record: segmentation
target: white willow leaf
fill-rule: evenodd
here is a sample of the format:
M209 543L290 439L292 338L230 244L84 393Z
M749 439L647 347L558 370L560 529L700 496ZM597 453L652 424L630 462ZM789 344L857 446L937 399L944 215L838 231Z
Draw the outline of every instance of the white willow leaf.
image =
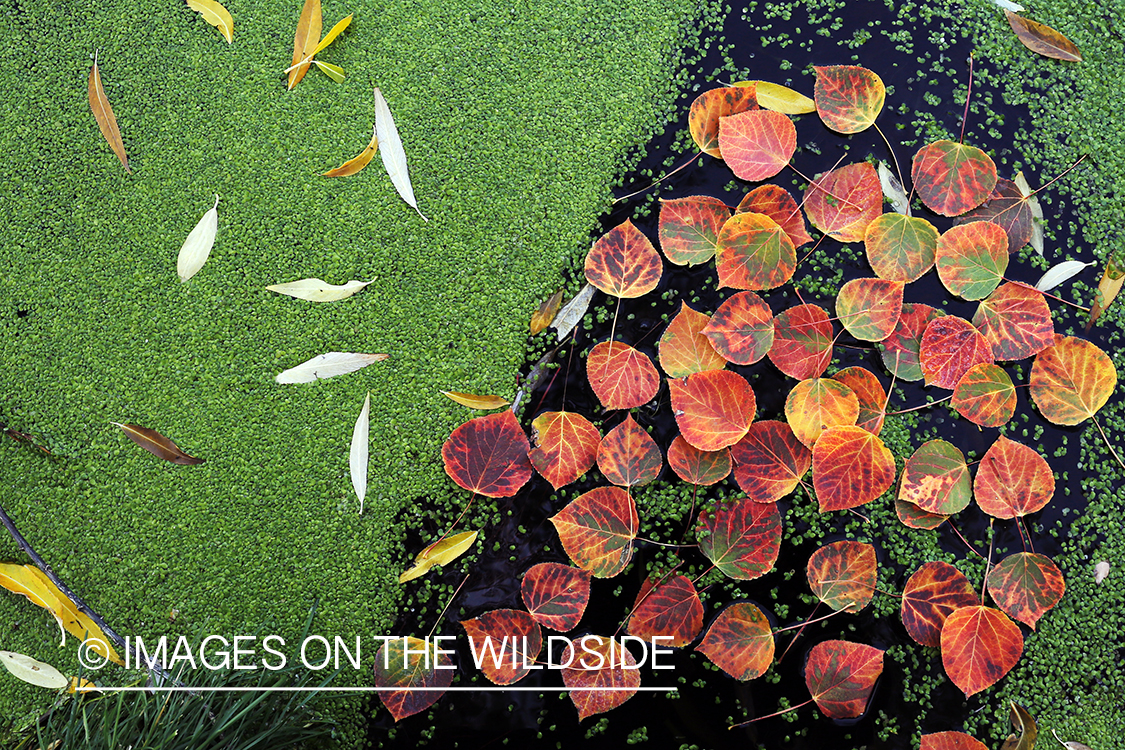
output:
M182 282L186 282L200 270L207 260L211 251L217 231L217 205L220 198L216 195L215 204L210 210L206 212L186 238L178 256L177 271Z
M370 393L368 392L363 406L355 424L351 441L349 458L351 479L353 487L360 501L360 509L358 513L362 514L367 487L369 454L369 427Z
M267 290L309 301L318 302L338 301L352 296L375 280L363 282L352 280L342 285L333 285L318 278L309 278L293 282L267 286Z
M66 677L51 665L41 662L23 654L7 651L0 651L0 661L8 671L21 680L37 686L53 689L59 689L67 687L69 683Z
M1024 7L1016 3L1009 0L991 0L994 4L1003 9L1011 11L1014 13L1020 13L1026 10Z
M1051 267L1039 280L1035 286L1038 291L1048 291L1078 274L1086 267L1095 265L1095 262L1084 263L1076 260L1062 262Z
M376 87L374 91L377 136L380 156L394 186L404 201L414 208L424 220L429 221L418 208L409 177L405 153L389 108L380 90Z
M595 290L593 285L587 284L578 294L559 310L551 325L558 333L560 343L564 341L585 314Z
M911 216L908 198L901 184L884 163L879 161L877 171L884 196L889 200L894 211L906 216Z
M1027 200L1032 216L1032 234L1030 243L1035 251L1042 257L1044 256L1044 233L1043 229L1044 215L1038 200L1035 196L1021 170L1016 174L1014 181L1023 196Z
M310 382L352 372L367 366L373 362L385 360L390 355L382 354L331 352L317 356L283 372L276 376L276 382L284 384Z

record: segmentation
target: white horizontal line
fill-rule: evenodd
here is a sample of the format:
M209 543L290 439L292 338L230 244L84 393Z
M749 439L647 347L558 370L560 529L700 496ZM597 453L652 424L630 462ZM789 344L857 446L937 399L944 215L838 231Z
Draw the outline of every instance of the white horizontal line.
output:
M102 687L80 687L76 689L81 692L110 691L135 692L323 692L448 692L533 692L547 693L583 691L588 692L610 692L621 691L644 692L679 692L677 687L610 687L588 688L550 687L517 687L495 686L469 687L419 687L415 688L345 687L211 687L204 688L171 686L167 687L152 687L124 686L120 687L104 686Z

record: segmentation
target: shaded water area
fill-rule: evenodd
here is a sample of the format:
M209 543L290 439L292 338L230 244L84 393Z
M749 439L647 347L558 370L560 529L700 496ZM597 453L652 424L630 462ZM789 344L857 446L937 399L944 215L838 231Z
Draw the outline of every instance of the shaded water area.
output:
M384 710L375 711L369 737L381 746L488 747L618 747L909 748L914 734L963 728L966 717L988 702L989 690L969 700L943 676L938 650L919 647L904 632L894 596L921 560L936 556L953 561L979 587L991 547L992 561L1026 548L1015 521L991 522L974 503L938 532L904 530L887 495L853 513L816 514L815 501L800 490L780 502L785 530L776 569L755 582L731 582L711 573L701 579L705 629L724 606L735 601L754 601L778 629L827 613L810 595L804 572L809 555L824 543L847 538L874 543L880 563L879 588L872 606L777 636L777 661L763 678L741 684L718 670L689 646L674 653L672 670L642 670L642 686L677 687L677 693L640 693L617 709L579 722L557 672L534 672L513 691L446 694L430 711L394 724ZM685 141L688 106L699 92L730 80L764 79L811 94L813 77L802 73L810 65L860 64L878 73L888 88L887 104L878 121L905 172L916 149L947 132L956 139L960 133L971 42L936 19L926 22L916 10L896 10L878 2L859 2L811 20L804 6L789 13L768 4L732 14L701 63L697 89L685 93L678 122L646 147L636 170L615 193L625 197L692 154ZM453 565L439 574L450 592L463 582L439 632L458 636L459 686L490 685L474 668L457 622L499 608L522 609L520 575L535 563L568 561L549 519L580 493L607 484L596 470L557 493L538 474L513 498L497 501L500 522L484 529L485 550L470 566ZM614 335L657 361L657 341L682 302L710 315L734 290L718 291L714 263L688 268L667 264L656 292L620 304L596 293L586 324L554 353L558 369L549 370L525 400L521 420L526 427L541 412L568 409L588 416L604 434L624 420L625 413L603 411L587 384L583 358L593 345ZM808 699L801 668L810 647L833 637L866 643L887 651L884 670L865 715L850 721L827 720L812 706L731 730L728 726ZM1079 483L1088 473L1078 462L1078 429L1049 425L1033 408L1025 388L1030 361L1005 365L1017 387L1016 415L1004 434L1037 448L1060 478L1053 503L1023 520L1036 553L1056 555L1069 513L1082 510ZM610 634L621 628L646 574L681 564L678 572L694 579L710 566L696 549L673 550L639 540L631 566L616 579L594 580L590 603L579 627L567 635ZM657 244L657 200L709 194L733 207L753 185L739 182L723 164L705 156L648 192L614 204L598 235L629 218ZM834 294L847 279L872 276L860 246L824 241L798 268L794 283L761 295L776 313L803 301L834 311ZM988 151L1006 179L1022 168L1033 187L1050 181L1013 148L1018 131L1029 127L1026 113L1005 105L999 93L977 80L964 141ZM739 492L732 477L695 495L665 465L656 485L636 491L642 537L675 544L685 536L691 510ZM941 404L889 422L885 438L900 462L924 441L940 436L958 446L970 462L979 459L1001 431L977 428ZM884 142L874 130L847 137L830 132L813 114L795 118L798 149L792 166L809 176L870 157L893 165ZM784 398L794 383L767 361L730 368L749 379L757 396L757 419L784 419ZM978 304L949 296L933 271L906 288L906 298L971 320ZM876 374L886 389L893 384L876 348L844 334L838 339L830 372L859 364ZM665 453L677 431L665 383L654 400L632 412ZM902 410L947 396L949 392L896 381L887 411ZM1058 196L1047 209L1057 248L1067 247L1077 225ZM1026 249L1012 256L1006 278L1034 284L1042 273ZM424 635L444 602L422 617L404 615L394 632ZM806 181L788 169L772 180L799 198ZM1076 312L1052 300L1059 332L1078 319ZM943 232L953 222L916 209ZM1106 349L1096 329L1088 338Z

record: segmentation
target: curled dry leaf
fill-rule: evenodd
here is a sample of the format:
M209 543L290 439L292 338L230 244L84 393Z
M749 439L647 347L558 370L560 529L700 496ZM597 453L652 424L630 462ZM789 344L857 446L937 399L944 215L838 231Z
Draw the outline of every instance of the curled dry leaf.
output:
M360 515L362 511L366 493L369 455L369 427L370 393L368 392L359 416L354 426L349 455L350 472L352 484L360 503Z
M380 90L376 87L374 91L376 118L376 133L381 156L384 166L394 186L403 200L416 210L424 221L429 221L418 208L409 176L405 153L389 108Z
M1000 750L1034 750L1038 733L1038 728L1034 717L1022 706L1010 701L1010 714L1009 719L1016 734L1008 735Z
M96 53L95 60L90 72L88 83L88 95L90 106L100 130L103 136L119 159L127 172L131 173L122 139L115 116L107 98L101 82Z
M204 463L204 459L194 457L187 454L183 451L173 442L155 430L132 424L126 424L110 422L122 429L128 438L145 450L162 459L178 465L196 465Z
M896 213L906 216L911 216L908 197L901 183L881 160L878 164L877 171L884 196L890 203L892 208Z
M537 335L552 323L558 313L561 303L563 295L563 289L559 289L540 305L538 309L532 316L530 323L530 332L532 336Z
M1109 575L1111 566L1109 562L1102 560L1095 567L1095 582L1099 584Z
M369 281L364 282L352 280L342 285L333 285L318 278L310 278L292 282L269 286L265 289L300 299L317 302L336 301L352 296L373 282Z
M352 372L367 366L373 362L385 360L390 355L381 353L374 354L339 352L329 352L312 358L301 364L286 370L276 376L275 381L282 384L310 382Z
M378 139L377 134L373 127L373 135L367 147L359 154L336 168L322 174L322 176L335 177L341 177L354 175L362 170L370 163L378 148Z
M1011 27L1022 44L1029 49L1043 56L1064 61L1075 62L1081 62L1083 58L1078 48L1074 43L1050 26L1022 17L1011 11L1006 9L1005 15Z
M558 335L558 339L561 343L574 329L579 321L584 317L596 288L591 284L587 283L578 294L564 305L558 312L550 326L555 329Z
M508 405L510 402L498 396L492 395L480 395L458 392L451 392L441 391L443 395L457 403L473 409L488 410L501 408Z
M232 43L233 25L233 20L230 14L224 6L214 0L187 0L187 5L193 10L199 12L207 23L217 28L224 37L228 43Z
M65 676L51 665L41 662L23 654L0 650L0 663L12 674L25 682L38 686L51 689L61 689L67 687L69 682Z
M478 531L468 531L443 538L424 549L416 558L413 566L399 576L399 582L403 583L421 576L427 572L435 565L446 565L459 557L469 550L475 542L478 535Z
M211 251L217 231L217 206L220 198L216 194L214 206L206 212L186 238L178 255L177 272L182 282L186 282L200 270L207 260Z
M1112 257L1108 261L1098 286L1096 297L1084 330L1089 331L1100 315L1112 304L1125 282L1125 267Z

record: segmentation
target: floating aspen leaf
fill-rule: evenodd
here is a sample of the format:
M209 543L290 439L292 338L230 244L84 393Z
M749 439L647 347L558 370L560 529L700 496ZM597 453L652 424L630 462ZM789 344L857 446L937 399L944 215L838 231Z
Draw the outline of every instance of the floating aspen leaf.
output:
M877 498L893 484L895 476L894 457L877 436L855 426L836 426L825 429L812 449L812 479L821 512L844 510L860 506Z
M1008 374L1001 368L995 364L982 363L971 368L961 379L955 387L951 404L958 413L970 421L983 427L998 427L1008 422L1014 414L1016 403L1015 388Z
M692 103L689 114L689 127L693 140L701 151L717 158L722 158L719 141L720 123L721 118L757 108L754 86L750 86L718 88L703 92Z
M822 546L812 554L805 568L810 587L817 598L834 610L856 612L864 608L873 598L877 577L875 548L869 544L851 541L839 541Z
M912 165L912 181L919 196L927 207L939 214L948 217L957 216L981 205L992 193L998 178L995 162L984 152L977 148L948 140L940 140L923 147L914 155Z
M137 425L110 422L122 429L126 436L136 444L150 453L166 461L180 465L196 465L204 463L204 459L194 457L187 454L172 441L155 430Z
M727 363L722 354L715 349L705 332L710 322L709 317L690 308L686 302L682 302L680 311L669 324L659 342L658 357L662 369L671 378L685 377L694 373L709 370L723 369Z
M569 696L578 711L580 721L589 716L606 712L621 705L634 695L641 682L639 669L632 654L621 641L596 635L587 635L571 642L563 652L562 663L569 665L562 669L563 683L570 689ZM576 654L575 641L581 646L581 652Z
M682 575L676 575L656 585L646 592L642 590L640 600L629 619L628 633L654 643L654 637L660 637L662 646L682 647L694 640L703 628L703 607L694 585L690 579Z
M368 145L360 154L345 162L337 168L324 172L322 176L335 177L339 177L350 176L356 174L365 168L373 158L378 149L378 137L377 132L373 127L373 135Z
M988 750L986 745L967 734L955 731L947 731L922 735L920 750Z
M1112 257L1110 257L1099 283L1095 300L1085 327L1087 332L1101 315L1114 301L1125 282L1125 268Z
M369 426L370 394L368 391L360 413L355 423L349 451L349 465L351 481L360 503L360 515L362 513L367 487L369 455Z
M97 53L95 53L95 60L90 72L88 82L88 97L90 106L101 133L127 172L131 173L119 128L115 116L105 93L101 80L97 60Z
M1033 229L1033 216L1027 199L1014 182L1000 177L987 201L979 207L960 216L955 220L955 224L983 221L995 223L1005 230L1008 241L1008 253L1014 253L1030 242Z
M477 417L456 428L442 446L442 455L446 473L462 488L490 497L511 497L532 477L533 469L528 459L529 443L514 414L509 409L501 412Z
M937 229L925 219L909 217L896 213L884 213L869 224L865 232L864 241L867 258L877 277L893 281L908 282L915 281L927 272L935 263L938 234Z
M430 646L432 642L412 637L385 638L377 654L374 669L374 682L376 687L396 689L378 691L379 698L397 721L420 712L434 704L451 684L456 670L445 650Z
M938 238L936 264L940 279L948 291L967 300L979 300L989 295L999 284L1008 265L1007 237L1002 228L990 222L975 222L953 227Z
M919 348L919 357L926 384L952 390L968 370L977 364L993 362L992 347L985 337L970 322L955 316L934 317L926 326Z
M590 385L603 407L609 410L627 409L643 405L655 397L660 385L660 377L648 356L621 342L615 341L598 343L587 356L587 375Z
M380 155L384 166L396 190L406 203L416 210L423 221L428 221L418 207L409 175L405 152L390 110L379 88L375 87L374 91L376 130Z
M791 115L809 114L816 111L816 106L814 100L787 87L775 83L763 81L742 81L732 84L739 87L754 87L758 105L763 108Z
M961 608L980 605L980 600L967 577L953 566L944 562L931 561L925 563L910 576L904 588L901 606L901 619L908 634L921 645L935 647L940 645L942 629L949 614Z
M725 223L719 234L716 261L720 289L725 287L754 290L772 289L784 284L792 278L796 265L796 252L792 241L782 228L770 217L755 213L741 213L733 216Z
M320 0L305 0L295 33L292 63L293 67L288 71L288 90L293 89L307 73L310 63L301 61L311 60L319 41L322 28L322 13Z
M724 609L714 621L695 650L701 653L731 676L741 681L747 681L762 676L772 663L775 649L775 641L769 621L759 608L751 603L743 602L734 604Z
M709 261L716 254L718 233L732 212L721 200L708 196L691 196L684 198L660 201L659 228L660 245L669 263L692 266Z
M719 146L724 160L738 178L749 181L761 181L777 175L789 162L796 150L796 128L788 116L772 110L757 109L721 118L719 122Z
M913 453L904 466L898 496L903 501L912 504L929 513L948 516L956 513L968 506L972 496L972 487L969 473L963 454L951 443L938 439L926 442Z
M13 675L24 682L41 687L57 690L67 687L69 683L68 679L54 667L24 654L8 651L0 650L0 663Z
M648 239L630 220L626 221L610 230L595 242L585 260L585 274L587 281L608 295L624 298L637 298L656 288L662 272L662 264L659 254Z
M216 194L214 206L204 214L185 239L178 256L177 265L177 273L182 282L186 282L196 274L206 262L213 246L217 231L217 206L220 198Z
M833 375L831 379L846 385L854 393L858 401L859 409L856 425L876 435L880 433L883 425L887 395L877 377L867 369L858 366L843 369Z
M375 354L340 352L329 352L312 358L303 363L280 373L275 378L276 382L283 384L305 383L349 373L365 367L375 362L387 359L390 355L381 353Z
M764 503L775 502L793 491L812 465L812 452L797 438L790 425L778 421L768 420L752 424L745 437L731 448L731 455L735 462L735 479L739 486L752 501Z
M619 487L600 487L583 494L573 500L557 514L549 519L556 529L567 555L576 566L599 578L610 578L621 572L630 561L639 523L634 501L627 492Z
M224 6L214 0L187 0L188 7L200 13L205 21L219 30L228 43L232 43L233 27L233 20L230 14Z
M531 335L536 336L553 322L560 308L563 296L563 289L559 289L540 305L540 306L532 316L529 326Z
M351 280L341 285L333 285L318 278L309 278L293 282L266 286L267 290L304 300L318 302L337 301L352 296L373 282L366 282Z
M492 395L482 395L460 392L453 392L441 391L441 393L451 400L457 403L472 409L481 410L489 410L498 409L508 405L509 401L498 396Z
M879 343L882 359L888 370L898 378L909 381L923 380L923 375L919 355L922 336L930 320L945 314L928 305L913 303L904 303L900 317L895 329L890 336Z
M718 502L715 506L701 511L696 530L701 552L726 576L738 580L753 580L769 572L775 565L780 548L781 532L781 516L775 503L755 503L747 497Z
M1056 336L1053 345L1039 353L1034 360L1030 376L1030 391L1032 399L1045 417L1055 425L1076 425L1092 417L1106 402L1116 387L1117 375L1113 362L1102 350L1090 342L1073 337Z
M1022 44L1033 52L1049 58L1072 62L1081 62L1083 58L1078 48L1074 43L1050 26L1022 17L1009 10L1005 10L1005 15L1011 27Z
M574 567L552 562L536 564L524 574L521 586L521 598L529 613L540 625L561 632L569 631L578 625L582 618L590 597L590 573Z
M881 80L874 72L860 66L843 65L835 66L813 67L817 77L814 89L814 99L819 117L830 129L845 134L859 133L872 125L883 108L885 97L885 87Z
M734 294L722 304L701 331L721 358L732 363L742 365L753 364L767 355L774 342L774 318L770 307L754 292L747 291Z
M596 288L592 285L587 283L578 293L561 308L550 326L556 330L560 342L564 341L585 314Z
M998 361L1013 361L1027 358L1037 354L1054 343L1054 329L1050 311L1042 292L1021 283L1009 282L1002 285L980 303L972 321L992 345L993 355Z
M858 399L849 387L835 380L817 378L801 381L788 394L784 409L787 420L797 438L811 449L825 428L838 425L854 425L858 417L859 409Z
M527 612L510 609L500 609L487 612L476 618L459 622L468 637L474 660L488 680L497 685L508 685L516 683L536 669L535 662L542 648L542 635L539 623Z
M787 234L795 247L799 247L813 240L807 231L804 218L797 203L789 193L778 185L766 184L755 188L745 195L736 208L735 213L756 213L770 216Z
M1046 292L1069 280L1081 272L1087 267L1097 264L1093 261L1088 263L1072 260L1059 263L1051 267L1043 274L1035 285L1035 289Z
M1023 640L1018 626L999 610L982 606L968 606L954 610L946 619L941 632L940 646L944 668L951 681L969 697L995 684L1017 663L1022 652Z
M844 328L857 339L868 341L881 341L889 337L897 326L903 302L904 282L873 278L861 278L848 281L840 290L836 299L837 315Z
M442 538L428 546L418 554L412 567L400 575L399 582L403 583L419 577L426 573L435 565L447 565L467 552L474 544L478 535L478 531L467 531Z
M716 451L737 443L746 433L754 417L756 406L754 391L743 376L726 370L712 370L694 374L686 378L668 380L673 411L682 435L689 444L702 451Z
M1065 590L1063 575L1049 557L1039 554L1023 552L1007 556L989 572L987 579L988 590L998 607L1011 617L1027 625L1034 630L1039 619L1061 599Z
M833 329L827 313L817 305L803 304L788 308L774 318L774 342L768 354L770 360L783 373L799 380L818 377L826 370L832 356L833 340Z
M974 482L974 495L978 504L984 512L996 518L1005 519L1021 517L1040 510L1050 501L1055 489L1055 482L1053 474L1045 459L1034 449L1000 435L981 460Z
M834 719L856 718L863 714L883 668L883 651L868 645L838 640L829 640L817 644L811 649L805 667L805 681L813 700L825 716Z
M620 486L629 487L649 484L657 478L662 467L662 459L660 451L653 438L628 414L623 422L608 432L599 445L597 451L597 462L600 470L611 483Z
M844 243L863 241L868 225L882 214L882 189L875 168L866 162L848 165L816 177L805 192L805 205L809 220L817 229Z
M667 457L669 465L681 480L697 485L710 486L726 478L731 472L732 462L730 450L726 448L716 451L702 451L690 445L681 435L677 435L669 447Z
M577 480L594 465L602 438L597 428L584 416L575 412L558 411L541 413L532 423L533 439L536 447L529 452L529 458L534 468L557 489Z
M884 197L890 203L893 211L906 217L911 215L908 197L899 179L893 175L885 163L879 161L877 168L877 173L879 177Z
M949 516L927 512L915 505L896 498L895 503L896 514L901 522L909 528L928 530L936 529L949 518Z

